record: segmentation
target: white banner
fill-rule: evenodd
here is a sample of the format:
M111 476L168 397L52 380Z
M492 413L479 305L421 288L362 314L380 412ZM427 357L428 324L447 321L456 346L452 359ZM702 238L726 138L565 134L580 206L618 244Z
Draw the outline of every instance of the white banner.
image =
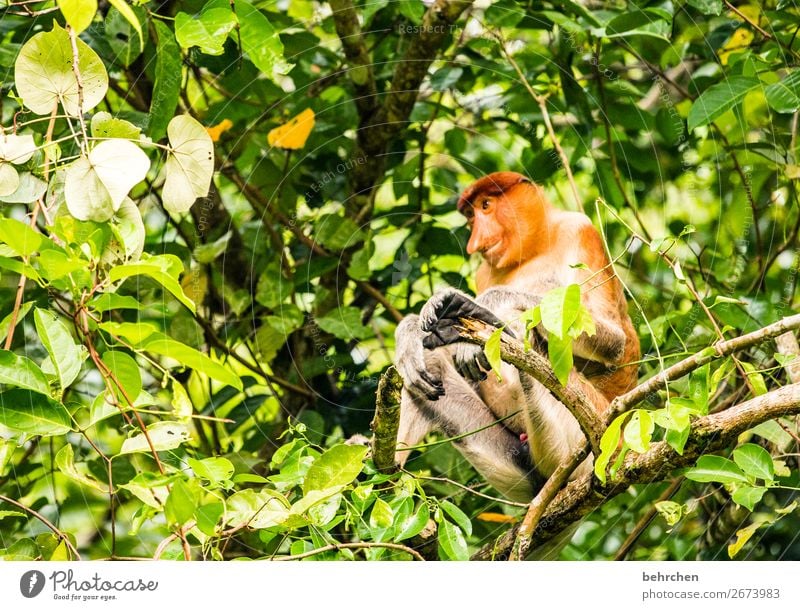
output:
M148 562L0 562L0 608L18 610L52 608L167 609L195 610L251 608L314 609L371 607L377 610L408 610L437 607L456 609L537 607L547 603L561 609L580 604L587 608L674 608L677 601L684 608L712 609L753 608L771 610L800 608L800 564L788 562L685 562L663 563L644 562L476 563L399 563L311 562L281 563L252 561L218 563Z

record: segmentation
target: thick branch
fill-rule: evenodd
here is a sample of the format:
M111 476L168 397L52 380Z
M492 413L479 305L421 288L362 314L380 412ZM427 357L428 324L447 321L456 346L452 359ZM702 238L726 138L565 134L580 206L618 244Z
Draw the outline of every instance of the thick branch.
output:
M362 35L357 13L351 0L330 0L330 4L333 11L332 17L346 57L349 64L348 76L353 84L355 92L354 100L360 116L370 116L375 107L377 93L372 66L372 62Z
M377 390L375 415L370 426L374 433L372 450L374 463L379 471L388 473L396 471L395 455L400 416L400 395L403 382L395 367L391 365L380 379Z
M650 395L664 388L667 382L677 379L702 366L712 361L741 351L768 339L776 337L786 332L800 328L800 314L786 317L777 322L750 333L725 341L718 342L713 346L709 347L686 359L673 365L639 385L632 390L618 397L612 401L609 414L611 417L645 400Z
M529 374L542 384L554 396L563 403L577 420L595 455L599 455L599 443L604 427L603 420L597 415L597 410L580 387L576 383L572 376L566 386L561 385L547 359L534 350L525 351L522 342L511 338L504 333L501 338L501 356L503 360L513 365L519 370ZM485 322L463 318L461 335L467 342L483 345L496 329Z
M614 479L606 487L600 487L590 474L569 483L555 498L549 509L545 513L535 533L534 547L552 538L570 524L579 520L609 499L624 491L632 484L658 481L670 476L673 470L692 465L700 455L722 449L735 440L743 432L765 421L788 415L800 414L800 384L791 384L752 399L724 411L697 419L693 424L683 455L679 455L665 442L654 443L646 453L630 455ZM496 541L477 552L473 559L489 559L499 555L507 555L513 547L519 527L514 527Z
M452 26L464 10L471 4L471 0L436 0L426 12L420 25L416 27L408 46L394 73L390 89L381 106L368 113L361 113L354 158L365 158L365 163L356 164L353 169L353 196L348 203L349 215L362 221L368 218L372 209L372 193L384 175L384 157L389 142L406 128L407 122L417 98L420 86L431 64L450 35Z

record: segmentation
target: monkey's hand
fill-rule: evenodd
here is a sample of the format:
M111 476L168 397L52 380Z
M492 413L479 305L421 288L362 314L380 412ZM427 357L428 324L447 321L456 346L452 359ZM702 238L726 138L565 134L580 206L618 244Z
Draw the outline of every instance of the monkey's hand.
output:
M441 380L427 370L425 360L425 351L423 345L423 334L418 316L410 315L403 319L398 325L396 330L395 365L403 380L405 387L410 391L421 394L430 400L435 400L444 395L444 387Z
M489 310L479 305L472 299L462 292L451 288L438 293L432 296L423 307L420 314L421 327L424 332L428 333L423 340L424 347L430 349L463 341L456 327L460 324L460 318L474 318L496 327L503 327L503 322Z
M453 359L456 369L462 377L470 381L484 381L487 377L487 372L492 368L482 346L463 342L456 344L453 355Z

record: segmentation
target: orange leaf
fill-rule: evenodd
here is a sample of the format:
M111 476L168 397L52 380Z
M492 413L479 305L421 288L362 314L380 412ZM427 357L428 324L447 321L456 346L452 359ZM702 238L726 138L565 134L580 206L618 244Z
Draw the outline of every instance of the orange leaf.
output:
M296 150L302 148L305 144L315 124L315 115L312 109L307 108L284 124L272 130L268 133L267 139L270 146L287 149Z
M481 521L495 523L513 523L519 520L517 517L503 514L499 513L488 512L484 512L477 515L477 519Z
M228 119L224 119L218 124L214 126L205 128L211 138L213 142L218 142L221 135L227 131L233 126L233 122Z

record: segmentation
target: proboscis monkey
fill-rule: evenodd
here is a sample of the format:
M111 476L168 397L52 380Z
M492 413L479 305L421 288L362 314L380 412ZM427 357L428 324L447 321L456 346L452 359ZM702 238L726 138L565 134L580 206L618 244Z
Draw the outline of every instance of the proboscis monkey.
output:
M575 418L539 382L504 362L502 366L502 381L487 373L490 368L482 347L462 342L455 327L461 317L474 317L500 327L503 323L520 339L526 330L519 319L523 312L536 306L546 292L561 285L580 284L582 302L595 321L596 335L583 334L574 341L575 368L571 374L602 415L611 399L636 385L639 342L629 316L623 290L607 256L600 235L585 214L560 210L550 204L541 186L514 172L497 172L477 180L460 197L457 208L467 218L471 231L467 253L480 253L483 259L476 276L477 298L452 288L437 293L426 302L419 315L407 316L396 330L396 365L404 381L397 459L402 465L409 454L401 448L415 445L434 428L452 437L468 434L454 444L492 486L512 500L528 501L548 476L578 447L583 435ZM539 326L532 333L532 345L546 353L546 332ZM591 467L589 458L573 476Z

